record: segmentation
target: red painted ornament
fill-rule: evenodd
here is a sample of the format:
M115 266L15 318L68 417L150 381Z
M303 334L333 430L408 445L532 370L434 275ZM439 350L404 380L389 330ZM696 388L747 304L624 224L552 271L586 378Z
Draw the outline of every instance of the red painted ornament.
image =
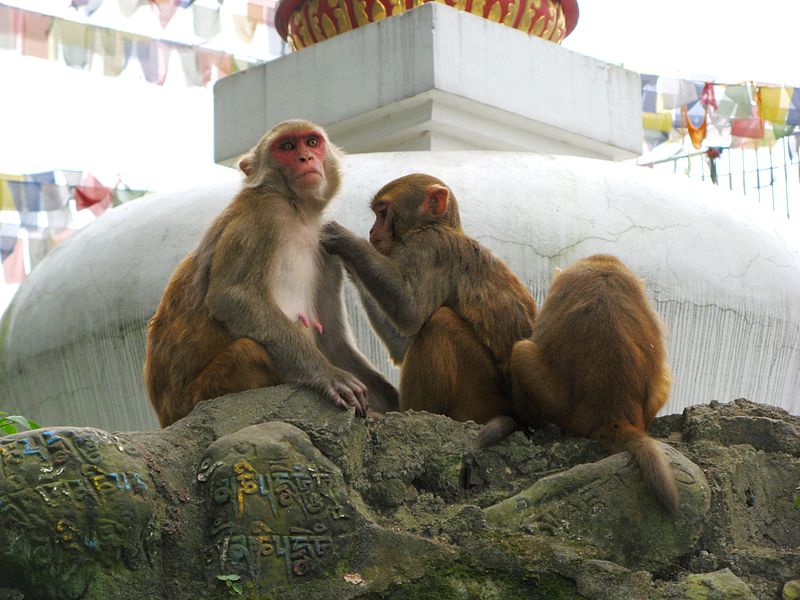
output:
M275 17L275 26L280 36L295 49L303 48L350 30L409 10L430 1L437 1L539 37L559 43L573 30L577 22L579 13L577 0L279 0Z

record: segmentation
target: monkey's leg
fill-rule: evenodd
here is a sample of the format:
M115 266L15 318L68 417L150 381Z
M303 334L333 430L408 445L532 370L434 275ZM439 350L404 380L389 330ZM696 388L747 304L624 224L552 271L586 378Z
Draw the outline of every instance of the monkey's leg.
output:
M238 338L217 355L194 379L187 388L185 393L176 403L176 415L171 422L188 414L195 405L204 400L246 390L277 385L284 382L275 369L268 352L258 343L248 338Z
M543 420L553 422L563 427L569 423L569 391L564 382L542 358L540 348L534 341L523 340L514 344L510 362L513 403L515 414L527 425L535 425Z
M470 325L449 308L439 308L418 332L408 349L402 364L400 386L400 410L424 410L434 413L444 414L458 421L473 420L481 424L500 414L510 414L510 401L504 394L502 378L488 350L477 339Z

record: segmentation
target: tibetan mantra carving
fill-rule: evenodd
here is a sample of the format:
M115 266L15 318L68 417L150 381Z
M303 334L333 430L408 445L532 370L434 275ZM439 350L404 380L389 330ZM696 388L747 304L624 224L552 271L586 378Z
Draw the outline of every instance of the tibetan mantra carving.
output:
M317 450L303 432L286 423L274 422L248 427L215 442L206 452L197 475L199 481L205 483L209 520L207 528L210 552L207 561L210 571L239 574L245 581L289 582L304 579L324 558L332 558L337 548L337 537L352 531L355 512L348 502L341 472Z
M106 432L94 429L61 427L5 436L0 443L0 571L16 571L14 565L21 567L18 572L30 581L19 582L29 589L39 589L42 597L79 597L91 581L112 570L122 579L134 569L155 563L154 555L159 544L158 512L153 483L138 450L128 442Z

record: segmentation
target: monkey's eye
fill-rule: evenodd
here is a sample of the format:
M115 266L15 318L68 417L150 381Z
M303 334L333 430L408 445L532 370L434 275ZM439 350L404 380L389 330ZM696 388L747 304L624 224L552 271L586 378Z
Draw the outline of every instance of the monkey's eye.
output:
M319 146L319 138L318 138L314 136L308 138L307 142L306 142L308 146L312 147L316 147Z
M381 205L375 208L375 215L382 219L384 219L385 218L387 213L387 209L385 205Z
M285 151L289 151L294 149L296 145L292 142L287 140L288 141L285 141L279 146L281 150Z

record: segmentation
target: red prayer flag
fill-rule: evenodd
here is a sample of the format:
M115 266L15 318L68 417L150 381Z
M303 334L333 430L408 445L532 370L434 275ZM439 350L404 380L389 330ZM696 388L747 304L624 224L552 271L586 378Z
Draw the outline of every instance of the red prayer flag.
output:
M75 192L76 205L78 210L91 207L106 200L110 206L111 201L111 189L104 186L92 175L87 173L81 185L76 187Z
M707 108L710 106L717 110L718 108L717 102L715 97L714 84L710 82L706 82L701 93L700 98L700 102Z
M757 107L754 107L753 113L750 118L735 118L731 120L731 135L735 137L744 137L754 139L761 139L764 135L764 121L759 116Z
M22 45L22 51L24 55L33 56L40 58L49 58L49 45L48 38L51 25L53 20L51 16L24 11L23 16Z
M158 10L160 23L163 29L167 26L169 22L177 11L180 5L180 0L150 0L151 3L155 5Z
M21 283L25 279L24 256L24 243L22 239L18 239L16 243L13 251L3 262L4 279L7 284L14 284Z

